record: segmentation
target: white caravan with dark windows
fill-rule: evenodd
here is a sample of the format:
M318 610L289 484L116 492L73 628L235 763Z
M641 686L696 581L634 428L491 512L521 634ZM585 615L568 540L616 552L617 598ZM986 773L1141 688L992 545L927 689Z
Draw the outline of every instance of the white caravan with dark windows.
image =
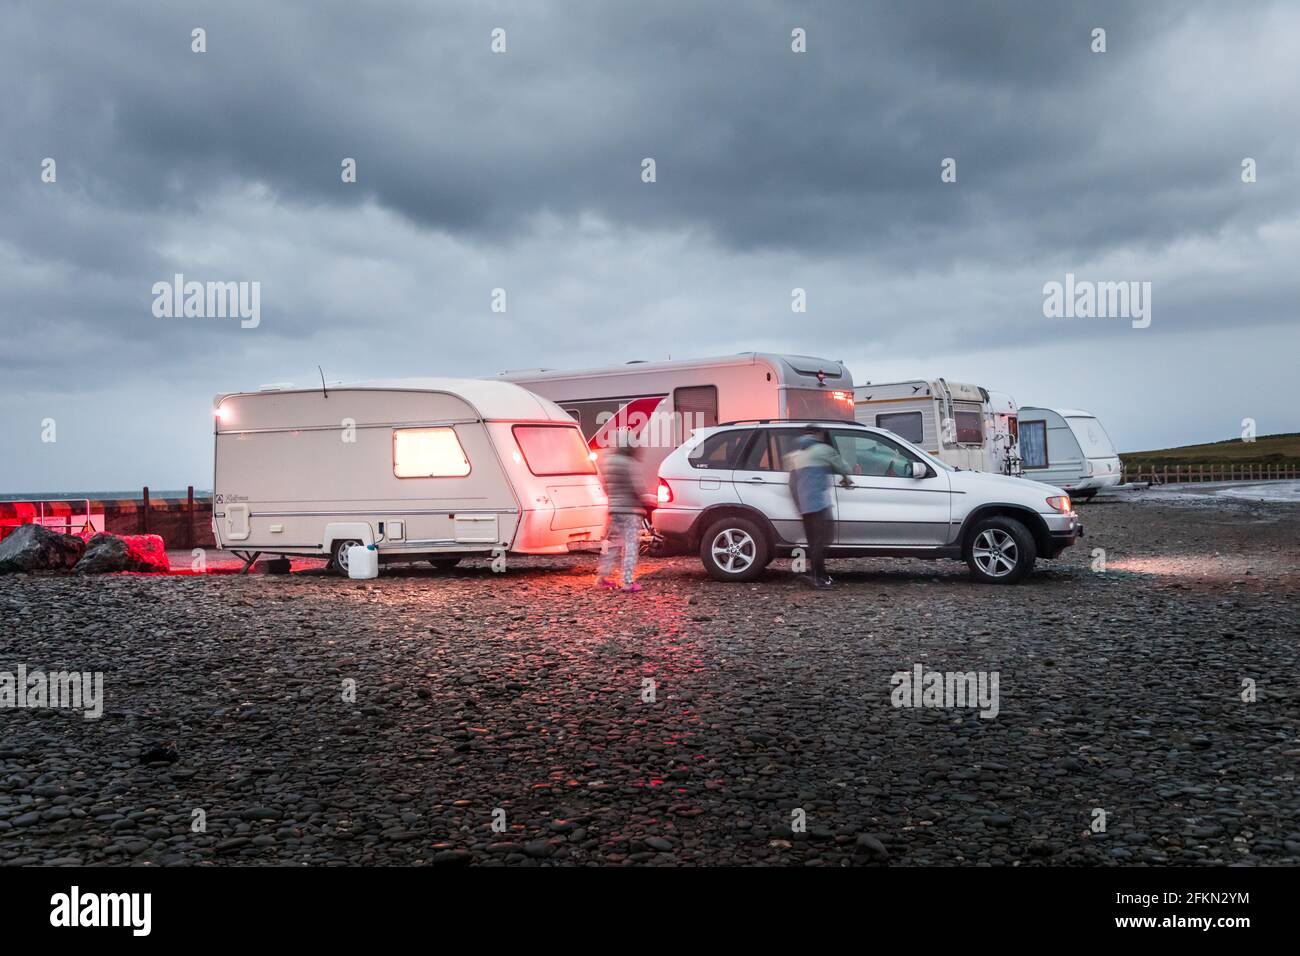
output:
M233 551L251 565L259 553L323 556L346 575L349 546L374 544L382 562L428 560L441 569L453 566L463 557L508 552L551 555L601 538L608 504L585 441L569 416L556 405L510 382L451 379L413 379L315 387L269 386L261 391L218 395L215 400L214 532L218 548Z
M1020 451L1024 476L1056 485L1068 491L1078 500L1089 500L1103 488L1119 484L1123 478L1120 459L1108 435L1096 417L1089 412L1075 409L1054 409L1026 406L1019 409Z
M888 430L923 449L955 468L1003 474L1016 474L1015 402L1003 393L989 393L984 387L939 379L913 380L889 383L868 383L854 388L855 419L864 424Z
M500 376L557 403L577 421L594 452L609 446L626 434L643 449L641 464L647 490L654 492L658 463L696 429L730 421L767 419L812 418L853 421L852 377L840 361L805 356L746 352L734 356L658 362L633 362L609 367L567 371L544 369L504 372Z

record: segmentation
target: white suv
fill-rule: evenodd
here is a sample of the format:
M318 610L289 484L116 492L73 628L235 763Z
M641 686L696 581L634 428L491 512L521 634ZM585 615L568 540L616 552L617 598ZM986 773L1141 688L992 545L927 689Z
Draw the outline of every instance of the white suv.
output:
M751 581L774 559L806 546L801 517L792 499L783 461L802 433L811 426L838 451L851 476L836 482L833 499L835 535L827 557L886 556L965 559L977 580L1010 584L1025 578L1038 557L1053 558L1082 535L1082 527L1067 495L1057 487L1022 478L953 469L888 431L848 422L756 421L699 429L661 463L653 526L671 551L697 551L709 575L720 581Z

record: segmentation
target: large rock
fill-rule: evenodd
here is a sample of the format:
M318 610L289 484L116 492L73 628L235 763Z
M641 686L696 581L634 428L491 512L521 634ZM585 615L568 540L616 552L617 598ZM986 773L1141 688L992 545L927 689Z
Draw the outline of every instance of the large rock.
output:
M119 536L100 532L89 539L83 556L73 569L79 573L111 573L127 571L138 572L169 572L170 566L162 538L157 535L141 535Z
M0 542L0 573L46 570L64 570L75 565L87 546L80 537L58 533L36 524L24 524L17 528Z

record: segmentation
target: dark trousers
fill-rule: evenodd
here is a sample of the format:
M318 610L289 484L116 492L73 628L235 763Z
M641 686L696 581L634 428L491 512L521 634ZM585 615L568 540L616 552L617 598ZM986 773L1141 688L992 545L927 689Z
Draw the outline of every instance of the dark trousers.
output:
M825 553L831 543L833 526L832 509L827 508L820 511L802 514L802 518L809 547L809 567L812 576L817 579L827 577L825 566Z

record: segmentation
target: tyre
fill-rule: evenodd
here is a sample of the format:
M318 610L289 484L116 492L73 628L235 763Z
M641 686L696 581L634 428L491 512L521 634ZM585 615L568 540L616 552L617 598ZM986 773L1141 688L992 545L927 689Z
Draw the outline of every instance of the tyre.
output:
M438 571L448 571L456 567L461 562L461 557L454 556L452 557L442 557L430 559L429 563Z
M721 519L711 524L702 535L699 554L708 574L716 580L726 582L743 582L753 580L760 576L771 559L772 549L765 533L754 520L739 517Z
M1095 489L1078 492L1070 496L1072 501L1091 501L1099 492Z
M334 542L331 553L330 568L343 577L348 577L348 558L347 549L354 546L360 546L362 542L355 539L346 539Z
M1005 584L1016 584L1031 572L1037 556L1036 544L1033 536L1025 525L1016 519L1003 516L993 516L979 521L971 531L964 547L964 556L974 578L986 583Z

